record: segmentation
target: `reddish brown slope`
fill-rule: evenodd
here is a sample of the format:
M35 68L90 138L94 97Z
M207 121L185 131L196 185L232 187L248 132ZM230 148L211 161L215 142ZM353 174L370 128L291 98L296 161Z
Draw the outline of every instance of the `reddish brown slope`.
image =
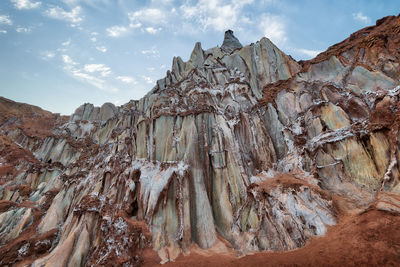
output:
M60 114L54 114L48 111L44 110L39 107L23 103L15 102L4 97L0 97L0 126L3 130L11 128L18 128L24 131L24 133L30 136L35 137L45 137L51 135L51 130L58 124L66 121L69 118L66 116L60 116Z
M238 259L232 255L226 255L210 254L210 256L203 256L196 253L191 253L190 256L181 256L173 263L166 264L166 266L275 266L397 266L400 262L400 222L399 217L386 212L371 210L359 215L350 215L342 217L341 222L330 228L327 234L323 237L313 239L304 247L297 250L286 252L263 252L243 257ZM155 266L154 261L149 259L147 266Z
M387 61L394 62L398 62L400 58L400 15L396 16L388 16L376 21L376 25L364 28L350 35L350 37L341 42L330 47L324 52L319 54L315 58L308 61L303 61L299 62L304 66L302 71L306 71L309 68L310 64L315 64L327 60L332 56L337 56L345 63L352 63L348 61L353 59L355 63L362 65L368 69L375 68L380 69L384 72L390 75L384 65L388 63ZM344 53L348 53L355 57L351 57Z
M67 116L61 116L32 105L16 102L0 96L0 179L0 184L2 184L10 177L14 177L17 172L16 171L15 166L22 162L37 162L37 161L32 154L32 152L18 145L10 139L7 135L8 132L16 130L21 131L22 135L20 136L28 136L38 140L52 135L52 131L55 127L57 125L65 122L68 118Z

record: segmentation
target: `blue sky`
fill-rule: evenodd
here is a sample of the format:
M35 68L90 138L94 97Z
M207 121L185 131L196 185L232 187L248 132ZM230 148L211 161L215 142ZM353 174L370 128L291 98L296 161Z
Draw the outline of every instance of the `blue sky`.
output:
M132 99L139 99L154 86L156 80L163 77L171 65L173 56L179 55L186 61L189 57L195 42L200 41L204 50L222 44L224 31L229 28L233 30L243 45L255 42L265 36L270 39L284 52L291 55L297 60L311 58L328 47L346 38L353 32L369 25L373 25L377 19L389 15L397 15L400 11L400 1L379 0L351 1L306 0L290 1L266 0L262 1L250 0L204 0L194 1L160 0L144 1L124 0L0 0L0 95L16 101L37 105L51 111L69 115L82 103L88 102L100 105L105 102L121 105Z

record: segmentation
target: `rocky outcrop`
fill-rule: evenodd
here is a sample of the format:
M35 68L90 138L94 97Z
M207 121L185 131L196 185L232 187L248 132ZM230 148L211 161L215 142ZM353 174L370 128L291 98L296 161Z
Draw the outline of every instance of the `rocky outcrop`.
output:
M234 51L243 47L241 43L239 41L234 35L232 30L229 30L225 32L224 40L222 45L221 48L224 52L231 53Z
M111 103L104 103L100 108L98 107L94 107L93 104L87 103L78 108L71 117L70 121L84 120L89 121L95 121L99 120L102 121L106 121L111 118L115 116L117 113L117 108Z
M162 262L173 260L181 253L189 253L192 243L206 250L224 239L240 254L264 250L291 250L303 246L310 237L324 235L329 227L339 221L335 196L348 199L356 207L395 211L398 203L396 195L400 194L398 148L399 56L391 50L398 44L398 39L389 34L382 36L389 28L393 33L398 29L399 17L389 17L366 29L310 61L298 63L281 51L266 38L243 48L231 31L226 32L223 46L204 50L197 42L187 63L179 57L174 58L171 69L144 98L119 107L106 103L100 108L85 104L78 108L68 121L59 121L50 134L39 139L26 134L25 129L11 127L12 123L0 125L3 138L32 154L32 160L22 159L14 162L15 170L0 186L0 254L6 255L0 264L10 265L23 261L38 266L59 264L63 266L104 265L111 260L116 264L141 265L141 251L150 246L157 252ZM2 154L2 162L10 161Z

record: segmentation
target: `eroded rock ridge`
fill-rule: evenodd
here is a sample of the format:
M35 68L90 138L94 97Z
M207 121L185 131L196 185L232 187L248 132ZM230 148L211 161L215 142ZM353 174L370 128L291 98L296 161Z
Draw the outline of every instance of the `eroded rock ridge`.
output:
M386 210L398 215L400 209L399 158L398 146L399 134L400 17L385 17L374 26L363 29L310 61L298 62L282 52L267 38L243 47L230 30L226 32L222 46L204 50L197 42L188 61L175 56L171 69L144 98L118 107L106 102L101 108L88 104L82 105L68 118L37 111L30 115L30 121L47 121L38 134L34 127L23 123L21 114L2 111L0 173L0 252L2 265L27 264L34 266L95 266L111 264L139 265L143 263L140 251L153 247L163 262L175 259L180 253L188 253L193 244L205 249L215 246L225 239L239 255L262 250L289 250L302 247L310 237L324 235L338 220L338 209L335 196L347 199L356 208Z

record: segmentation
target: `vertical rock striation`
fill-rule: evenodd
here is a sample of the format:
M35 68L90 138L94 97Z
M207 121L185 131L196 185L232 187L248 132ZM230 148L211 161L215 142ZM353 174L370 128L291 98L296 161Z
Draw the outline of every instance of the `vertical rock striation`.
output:
M266 38L244 48L230 30L226 31L223 46L204 50L197 42L187 63L179 57L174 58L171 69L144 98L117 107L107 102L100 108L85 103L67 120L56 117L46 133L37 136L20 122L17 115L3 113L1 133L2 150L0 156L0 254L4 255L0 264L11 265L22 262L34 266L94 266L112 264L142 265L141 251L147 247L154 247L163 262L175 259L181 252L188 252L193 243L204 249L215 246L222 237L240 254L263 250L287 250L299 248L312 236L324 235L329 227L337 222L337 210L332 196L339 195L360 206L400 212L393 196L400 193L398 149L399 105L399 17L388 17L377 22L377 26L365 28L308 62L297 62L282 52ZM43 118L50 115L36 112L36 117Z

